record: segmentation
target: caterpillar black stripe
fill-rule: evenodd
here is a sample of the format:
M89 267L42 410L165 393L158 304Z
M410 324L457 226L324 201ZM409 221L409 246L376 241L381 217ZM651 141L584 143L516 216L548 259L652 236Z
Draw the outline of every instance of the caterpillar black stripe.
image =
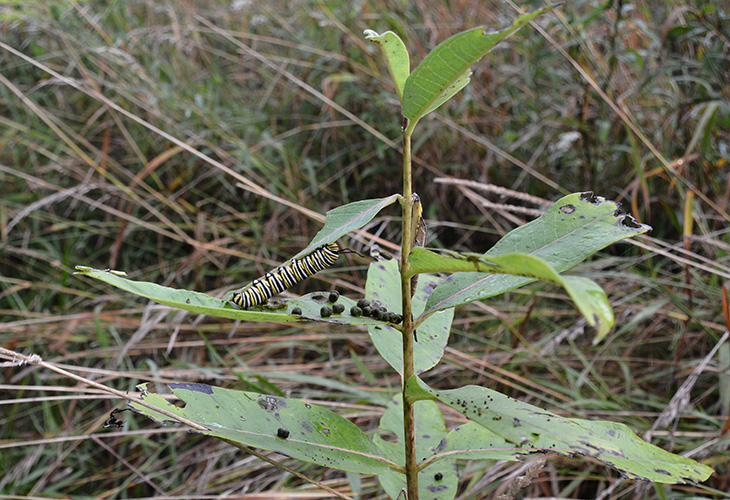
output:
M230 301L236 305L245 309L262 304L273 296L298 283L310 276L329 267L335 263L341 253L347 252L347 250L341 250L336 243L330 243L317 248L309 254L299 259L294 259L289 263L267 273L262 277L255 280L248 286L242 290L234 293Z

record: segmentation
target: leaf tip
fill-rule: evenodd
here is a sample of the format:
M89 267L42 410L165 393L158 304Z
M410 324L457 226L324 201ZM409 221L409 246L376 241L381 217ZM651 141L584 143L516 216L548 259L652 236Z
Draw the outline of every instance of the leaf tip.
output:
M606 199L604 197L595 195L592 190L580 194L579 198L581 201L585 201L593 205L599 205L606 202L612 203L616 206L613 216L618 219L618 223L622 228L627 229L640 234L645 233L653 229L651 226L638 222L638 220L631 215L624 212L621 208L621 203Z
M653 228L649 225L638 222L632 215L628 214L623 214L619 213L620 219L619 224L624 227L629 229L636 230L641 233L644 233L652 230Z
M598 326L598 330L592 342L592 345L595 346L599 344L607 335L610 331L614 323L608 321L604 319L603 320L594 315L595 320ZM595 326L594 324L590 326Z

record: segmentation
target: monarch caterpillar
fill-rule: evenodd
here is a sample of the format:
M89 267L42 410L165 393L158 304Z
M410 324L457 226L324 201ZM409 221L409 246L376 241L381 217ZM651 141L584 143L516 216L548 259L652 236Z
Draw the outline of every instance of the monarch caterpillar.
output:
M300 282L306 278L333 265L341 253L349 253L350 249L340 249L337 243L330 243L319 247L300 259L294 259L289 263L279 267L267 273L262 277L255 280L243 290L234 293L230 300L234 304L245 309L264 303L271 297Z

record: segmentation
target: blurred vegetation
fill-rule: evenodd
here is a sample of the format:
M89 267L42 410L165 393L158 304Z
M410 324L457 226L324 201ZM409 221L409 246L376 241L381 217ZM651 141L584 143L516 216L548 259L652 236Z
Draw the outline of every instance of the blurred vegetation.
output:
M249 325L179 314L72 275L74 265L119 269L136 278L216 294L242 285L302 249L321 225L305 209L320 213L346 202L389 195L400 189L399 116L396 97L378 52L362 36L363 29L394 30L405 40L414 65L442 39L478 24L502 28L516 15L509 3L468 1L429 3L377 0L369 2L255 1L115 2L69 0L49 2L2 2L0 11L0 345L62 364L117 389L133 391L136 383L189 380L329 402L367 430L376 425L382 398L400 384L368 342L367 334L314 326ZM475 68L472 82L457 98L420 123L414 142L416 190L424 202L431 246L485 251L500 235L535 215L509 210L511 204L535 210L538 205L483 188L491 184L552 201L564 193L589 190L618 201L655 230L634 247L621 243L575 271L597 278L612 297L619 325L604 343L594 347L577 314L555 288L537 285L461 309L444 362L430 374L449 386L479 383L564 414L624 421L643 435L666 408L678 413L672 424L653 431L653 443L711 464L718 472L703 486L647 486L629 482L589 460L553 458L525 490L526 497L607 498L730 498L727 425L730 408L730 357L726 344L700 375L680 406L671 399L727 328L722 313L722 284L730 277L728 232L730 187L730 11L722 1L575 1L567 2L538 22L496 49ZM308 485L223 443L154 425L142 417L128 416L121 430L99 429L120 401L39 369L3 367L0 400L0 493L10 495L133 498L174 494L187 498L284 490L311 491ZM496 498L522 471L522 464L463 466L461 499ZM353 297L361 296L367 259L349 258L289 292L336 288ZM357 478L276 457L299 470L359 498L384 498L373 478ZM388 242L398 242L396 210L377 219L368 231ZM369 239L345 242L363 252ZM455 183L448 178L480 182L482 187ZM543 4L532 1L519 4L526 9Z

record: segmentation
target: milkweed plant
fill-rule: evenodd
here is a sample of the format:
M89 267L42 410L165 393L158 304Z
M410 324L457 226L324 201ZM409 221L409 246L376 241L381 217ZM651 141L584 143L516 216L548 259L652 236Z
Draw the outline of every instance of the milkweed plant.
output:
M402 115L403 193L346 204L327 212L325 224L309 245L291 260L241 290L219 297L127 279L124 273L78 266L78 272L157 302L196 313L239 320L289 323L312 321L366 327L375 348L402 380L399 390L385 404L378 430L372 437L345 418L325 408L296 399L192 383L171 383L168 388L186 404L177 407L140 385L141 398L129 403L132 409L159 422L180 422L200 433L219 438L265 458L256 449L273 451L292 458L354 473L375 475L390 498L449 500L456 496L459 460L518 461L530 455L549 452L565 456L590 457L617 470L624 478L674 484L705 481L713 471L710 467L644 442L624 424L564 417L481 386L446 388L429 379L429 371L439 363L447 345L456 307L497 295L539 279L563 287L588 324L596 328L596 343L607 334L615 320L604 290L588 278L562 273L611 243L645 233L651 228L620 212L618 204L590 192L570 194L559 199L540 217L508 233L485 253L436 252L425 247L426 233L420 197L412 190L411 142L420 120L454 96L470 82L471 67L503 40L552 7L519 16L509 28L495 33L481 26L452 36L434 48L412 72L405 43L393 32L365 31L365 38L379 47L400 101ZM326 292L262 304L273 295L334 263L342 251L335 241L370 222L382 209L396 202L402 209L402 235L399 258L372 261L368 268L365 298L359 301ZM469 421L457 427L447 428L438 401L463 415Z

